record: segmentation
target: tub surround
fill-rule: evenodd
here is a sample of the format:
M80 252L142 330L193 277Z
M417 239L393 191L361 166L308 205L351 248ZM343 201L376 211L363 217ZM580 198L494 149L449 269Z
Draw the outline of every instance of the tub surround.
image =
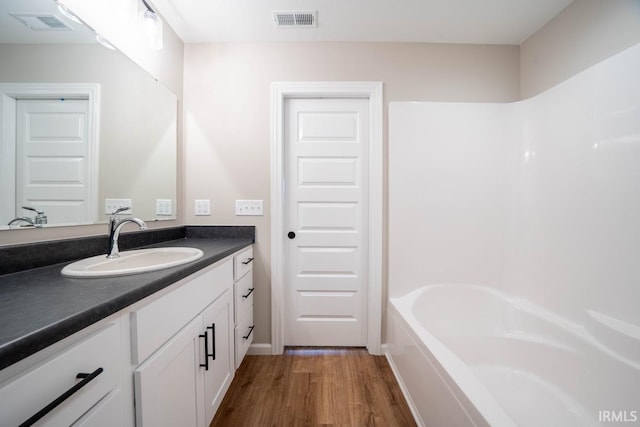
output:
M640 379L640 313L638 309L640 271L636 262L640 249L638 157L640 153L640 87L636 81L640 66L640 45L636 45L535 97L513 104L434 103L392 103L389 114L389 296L387 333L388 353L408 397L427 425L598 425L602 411L636 411ZM431 290L421 306L411 312L399 309L397 303L423 286ZM433 291L435 285L444 285L450 298ZM446 421L452 412L460 422Z
M640 65L640 44L599 64L534 98L511 104L435 103L395 103L390 106L389 199L389 296L401 296L424 284L441 283L470 283L490 286L526 299L581 325L591 310L634 325L640 325L637 259L640 249L638 157L640 153L640 86L636 83ZM421 221L416 226L415 211L420 213Z
M186 226L168 229L129 233L121 235L121 246L124 250L144 246L187 246L201 249L205 255L193 263L148 273L117 277L84 279L63 277L60 272L64 266L75 260L104 253L107 246L107 236L101 236L31 244L0 248L0 263L5 271L9 270L14 273L0 275L0 370L104 318L253 243L255 230L253 226Z

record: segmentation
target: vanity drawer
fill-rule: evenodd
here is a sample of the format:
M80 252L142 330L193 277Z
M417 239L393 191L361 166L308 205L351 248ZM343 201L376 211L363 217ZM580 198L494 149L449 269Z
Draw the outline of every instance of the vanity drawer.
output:
M57 353L23 374L13 378L0 385L0 426L16 426L24 422L71 389L81 383L86 384L69 396L40 420L38 425L47 426L71 425L112 390L118 387L120 376L120 328L117 322L108 325L69 347ZM77 379L78 374L94 374L91 378Z
M235 313L234 322L236 325L245 317L248 312L252 310L254 290L253 285L253 274L245 274L239 281L234 284Z
M186 325L199 313L227 289L230 289L233 284L233 262L231 258L227 261L211 268L201 274L197 273L184 279L185 284L166 294L131 314L133 364L139 364L146 359Z
M237 254L234 258L234 280L238 280L247 273L252 270L254 260L253 255L253 248L251 245L250 247Z
M238 369L252 342L254 335L253 310L251 309L235 328L235 368Z
M108 426L116 426L123 425L122 394L119 389L111 392L106 396L86 413L82 417L82 418L75 422L72 427Z

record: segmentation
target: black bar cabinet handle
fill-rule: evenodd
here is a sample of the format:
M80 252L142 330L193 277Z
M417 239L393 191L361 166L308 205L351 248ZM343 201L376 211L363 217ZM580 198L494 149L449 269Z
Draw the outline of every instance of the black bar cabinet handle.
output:
M215 361L216 359L216 353L215 334L215 323L212 323L211 326L207 327L207 329L211 329L212 341L212 352L209 354L206 355L209 356Z
M246 340L249 338L253 331L254 327L254 325L253 325L249 327L249 331L247 335L242 337L245 341Z
M249 291L246 295L242 295L242 298L246 299L247 298L248 298L255 289L256 288L249 288L248 291Z
M205 334L199 334L199 338L204 338L204 355L205 353L204 364L200 363L199 367L204 367L208 372L209 367L208 358L209 354L208 353L208 335L205 330Z
M251 258L247 258L244 262L243 260L242 263L243 265L247 265L253 261L254 259L253 257L249 257Z
M86 385L103 372L103 368L101 367L89 374L83 373L77 374L76 378L78 379L82 378L82 380L69 389L23 423L18 427L24 427L31 426L50 412Z

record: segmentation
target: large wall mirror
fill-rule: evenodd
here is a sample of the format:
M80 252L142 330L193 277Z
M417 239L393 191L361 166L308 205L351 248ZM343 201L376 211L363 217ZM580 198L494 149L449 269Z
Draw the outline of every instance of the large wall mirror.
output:
M148 221L176 218L177 97L121 53L99 44L93 31L65 16L53 0L1 0L0 7L0 231L31 226L27 221L10 221L20 217L35 219L37 213L22 208L26 206L43 212L46 217L45 227L105 223L112 208L131 201L132 209L126 213Z

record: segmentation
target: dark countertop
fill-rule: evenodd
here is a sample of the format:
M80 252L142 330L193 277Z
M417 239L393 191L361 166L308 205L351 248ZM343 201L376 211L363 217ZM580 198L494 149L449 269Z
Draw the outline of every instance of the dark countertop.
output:
M189 264L142 274L105 278L71 278L60 275L61 269L71 261L26 270L0 276L0 370L88 326L220 260L237 251L254 243L254 236L212 236L199 232L187 232L183 238L145 246L186 246L201 249L204 253L203 257Z

